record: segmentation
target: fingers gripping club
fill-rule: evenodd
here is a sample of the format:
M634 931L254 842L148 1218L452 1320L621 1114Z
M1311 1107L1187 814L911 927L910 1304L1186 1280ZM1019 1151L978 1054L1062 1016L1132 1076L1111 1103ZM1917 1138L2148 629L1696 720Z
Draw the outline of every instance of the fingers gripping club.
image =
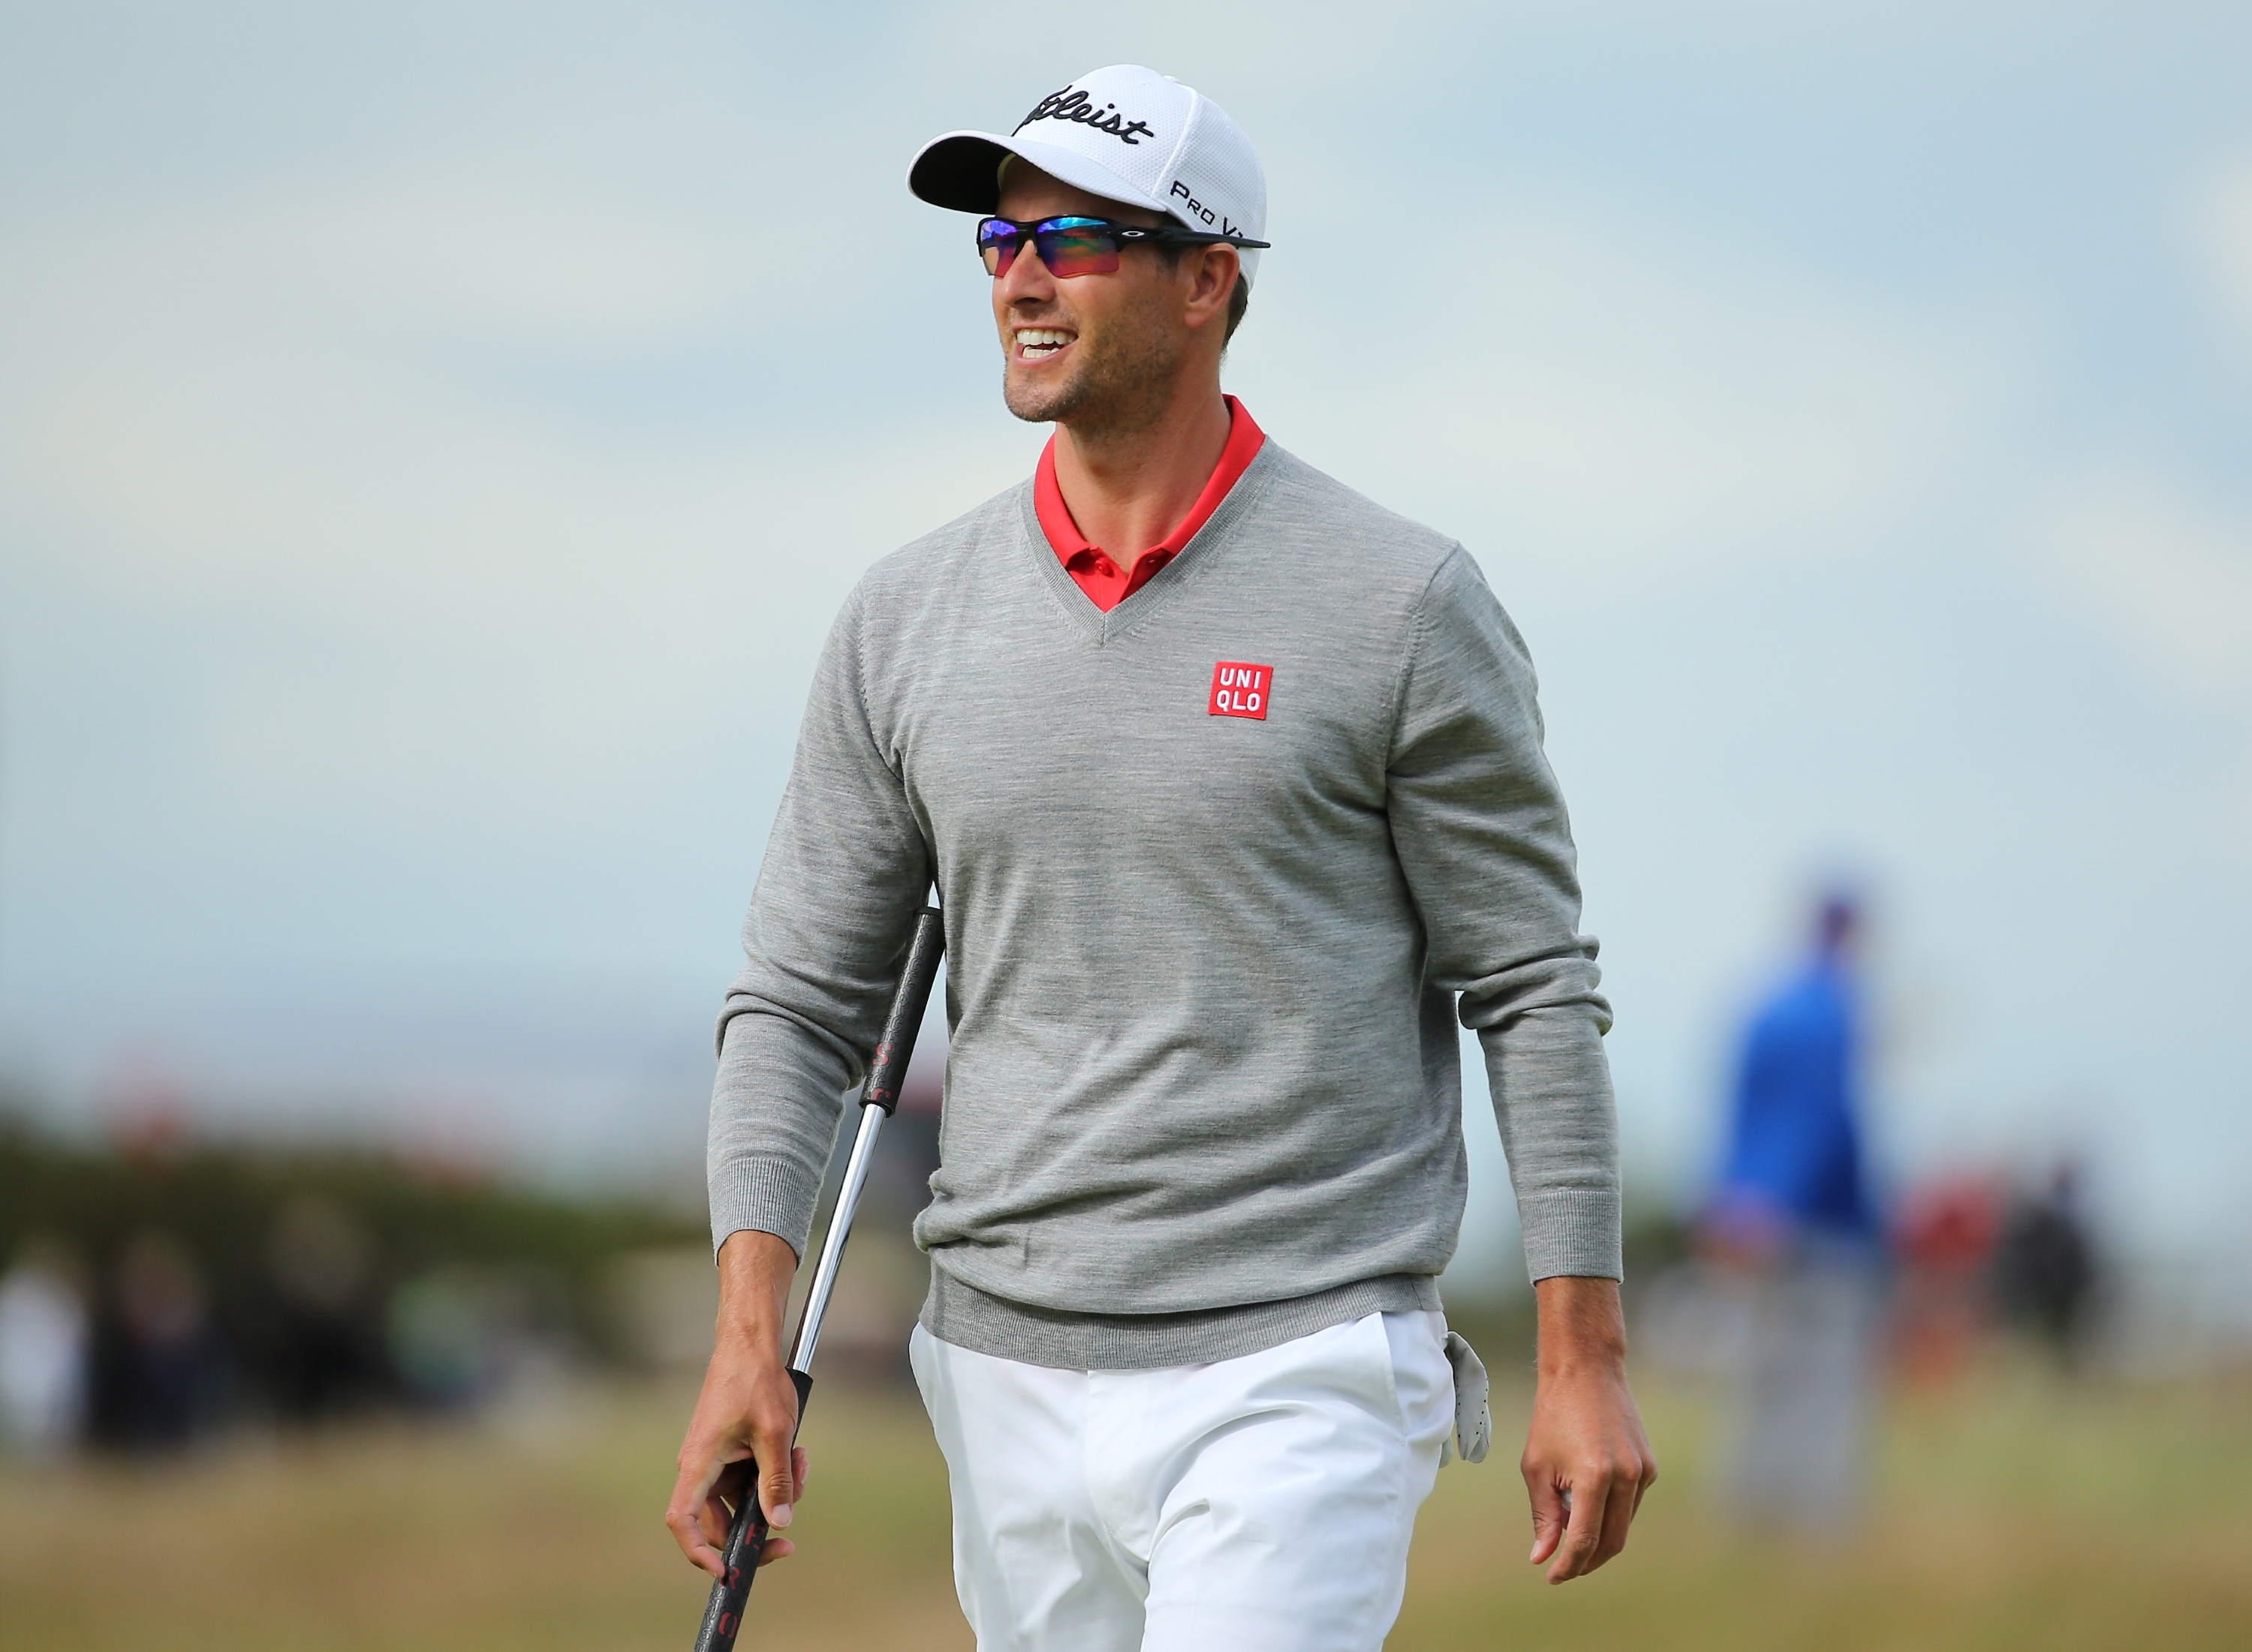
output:
M900 979L892 1000L862 1093L858 1130L787 1363L797 1392L800 1422L811 1389L810 1365L878 1135L897 1103L944 947L942 915L928 908L918 916ZM769 1531L758 1496L758 1468L753 1462L722 1551L723 1574L713 1586L696 1643L696 1652L731 1652Z

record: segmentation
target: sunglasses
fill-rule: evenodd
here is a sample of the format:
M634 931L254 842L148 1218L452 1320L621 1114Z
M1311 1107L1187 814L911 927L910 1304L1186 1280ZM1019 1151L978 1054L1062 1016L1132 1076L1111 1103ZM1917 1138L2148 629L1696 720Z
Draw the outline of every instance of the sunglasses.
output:
M1091 217L1061 216L1028 224L986 216L977 225L977 246L989 274L997 279L1007 274L1028 239L1049 274L1062 279L1114 273L1119 268L1122 248L1128 245L1199 245L1224 243L1245 248L1265 248L1271 244L1231 233L1197 232L1171 226L1148 226Z

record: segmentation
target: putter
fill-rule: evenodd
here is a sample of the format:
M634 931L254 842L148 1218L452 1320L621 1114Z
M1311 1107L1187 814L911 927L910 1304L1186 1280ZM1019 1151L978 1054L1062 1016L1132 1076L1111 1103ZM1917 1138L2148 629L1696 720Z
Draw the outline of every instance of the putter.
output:
M786 1364L797 1392L800 1423L812 1387L810 1366L876 1142L883 1123L895 1108L944 947L942 915L935 908L919 913L902 971L860 1096L860 1121ZM722 1551L723 1575L713 1585L696 1645L696 1652L729 1652L734 1646L768 1529L757 1494L759 1471L754 1460Z

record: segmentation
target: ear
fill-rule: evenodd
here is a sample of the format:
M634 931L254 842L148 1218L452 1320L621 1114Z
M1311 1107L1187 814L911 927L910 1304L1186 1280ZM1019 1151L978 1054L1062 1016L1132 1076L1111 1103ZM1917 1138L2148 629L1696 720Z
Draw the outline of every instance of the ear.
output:
M1200 330L1217 321L1224 327L1230 300L1241 267L1239 249L1223 242L1194 246L1183 257L1183 274L1188 284L1183 318L1191 330Z

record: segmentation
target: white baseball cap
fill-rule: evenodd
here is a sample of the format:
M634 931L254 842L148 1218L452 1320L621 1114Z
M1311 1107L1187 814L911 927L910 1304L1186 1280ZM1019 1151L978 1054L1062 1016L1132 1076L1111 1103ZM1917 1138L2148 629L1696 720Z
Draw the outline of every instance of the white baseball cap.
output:
M1263 169L1248 139L1217 104L1192 89L1147 68L1128 65L1099 68L1040 100L1009 136L970 130L946 133L923 147L910 167L909 189L921 198L944 208L990 216L998 207L998 170L1006 156L1014 154L1067 184L1110 199L1169 214L1187 228L1253 241L1263 241L1266 199ZM1247 285L1255 273L1260 251L1248 246L1240 254Z

